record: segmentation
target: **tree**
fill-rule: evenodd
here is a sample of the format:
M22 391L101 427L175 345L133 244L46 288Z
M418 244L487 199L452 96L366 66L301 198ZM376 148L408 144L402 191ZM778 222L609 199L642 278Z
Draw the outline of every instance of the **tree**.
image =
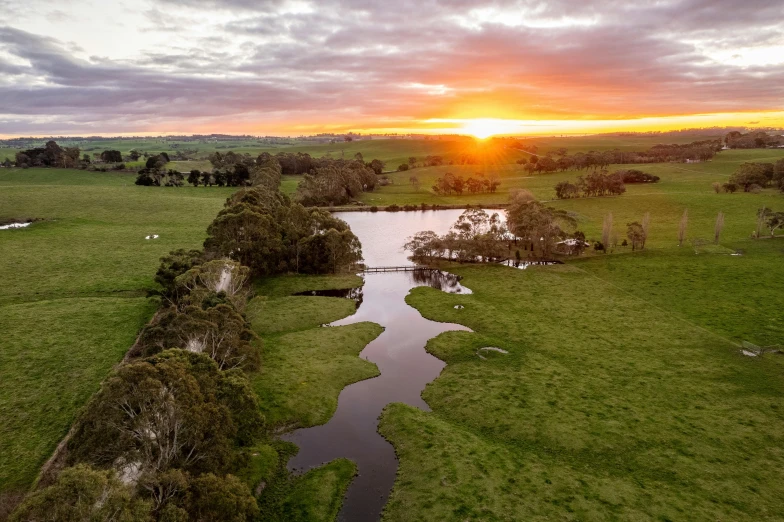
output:
M678 245L682 246L686 238L688 222L688 209L685 209L679 224L678 237Z
M420 259L431 260L436 257L440 257L444 253L443 243L440 237L434 231L420 231L413 236L409 237L403 247L407 251L412 252L412 257Z
M743 163L738 171L730 177L729 182L737 185L743 187L745 192L749 192L753 185L766 186L770 180L768 176L769 171L772 178L772 170L767 168L765 164L757 163Z
M120 151L114 150L106 150L101 153L100 158L103 161L109 163L119 163L123 161L122 154Z
M644 240L644 235L643 228L641 224L637 222L627 223L627 238L631 243L634 251L638 247L642 245Z
M408 158L408 163L410 168L414 168L416 164L416 157L412 157L414 156Z
M69 462L84 462L103 467L115 467L128 477L163 472L175 468L194 473L207 470L216 472L227 468L231 461L232 446L236 443L237 425L234 416L253 414L247 411L232 412L229 404L219 401L218 391L224 376L214 361L203 355L179 350L170 350L148 359L120 366L106 381L77 422L74 434L68 443Z
M528 191L516 191L510 194L510 204L506 211L507 217L507 227L512 234L530 244L533 250L537 244L543 258L549 258L558 240L565 239L568 235L564 227L576 227L576 219L565 211L544 206L533 198Z
M141 157L141 153L137 150L135 149L130 151L129 156L132 161L136 161Z
M63 470L52 485L32 493L17 509L9 519L10 522L44 521L73 522L97 521L130 522L150 520L151 503L134 496L132 490L121 482L112 470L97 470L85 465L78 465Z
M722 188L722 185L718 182L713 182L712 185L712 187L717 194L721 192Z
M399 165L397 170L400 171L400 172L409 170L409 165L406 163L404 163Z
M297 203L292 203L288 197L275 190L260 186L240 191L230 198L225 207L209 227L205 248L213 256L231 258L250 268L255 275L266 275L295 270L304 273L325 273L336 269L335 262L341 264L340 268L351 265L361 259L361 245L345 222L322 210L308 209ZM343 244L335 251L336 245L327 245L327 233L334 228ZM330 242L336 237L330 236Z
M719 211L716 221L714 229L714 243L718 245L720 240L720 236L724 226L724 213Z
M775 235L775 231L784 226L784 212L775 212L771 209L764 207L758 211L758 215L767 227L769 230L771 239Z
M567 181L562 181L555 185L556 198L561 199L566 199L575 198L579 197L579 190L577 186Z
M198 187L201 177L201 173L198 169L195 169L191 170L187 179L188 183L193 185L194 187Z
M377 159L373 159L368 165L375 173L377 175L381 175L383 171L385 164L383 161Z
M641 225L642 229L642 236L641 249L645 249L645 244L647 240L649 232L650 222L651 217L649 212L645 212Z
M197 521L234 522L249 522L254 520L259 513L258 505L247 485L234 476L230 475L219 477L211 473L207 473L198 477L191 482L185 505L191 520Z
M409 181L414 188L415 191L419 192L421 184L417 176L410 176Z

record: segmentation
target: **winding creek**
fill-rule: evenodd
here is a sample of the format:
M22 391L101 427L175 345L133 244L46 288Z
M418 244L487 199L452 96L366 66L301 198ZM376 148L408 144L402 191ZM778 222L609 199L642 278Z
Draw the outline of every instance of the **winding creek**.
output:
M446 364L426 352L424 348L428 340L443 332L452 330L471 331L462 325L433 322L422 317L418 311L405 303L405 298L411 289L420 286L430 286L452 293L470 293L469 289L461 286L456 276L441 272L394 272L366 274L360 297L356 314L331 324L335 327L369 320L379 324L386 329L360 353L360 357L376 364L381 372L378 377L355 383L342 390L335 415L324 425L297 430L283 437L299 446L300 452L288 462L289 470L303 472L337 458L345 457L356 462L359 474L352 482L347 492L338 520L351 522L378 520L394 483L398 464L392 445L377 433L378 419L383 407L392 402L401 402L429 411L429 407L420 396L424 387L439 375ZM437 211L389 213L335 213L349 224L362 243L365 262L368 266L395 266L412 265L402 248L406 238L421 230L431 230L439 234L445 234L463 211L458 209Z

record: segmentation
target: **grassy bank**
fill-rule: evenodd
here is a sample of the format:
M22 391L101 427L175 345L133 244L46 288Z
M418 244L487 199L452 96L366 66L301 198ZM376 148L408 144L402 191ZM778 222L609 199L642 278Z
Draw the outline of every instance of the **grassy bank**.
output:
M372 322L322 329L321 325L351 315L355 309L355 301L343 298L291 295L307 291L355 288L363 284L362 279L354 275L336 276L287 276L264 279L256 283L257 296L248 305L247 316L263 343L263 368L250 379L259 398L271 438L261 444L252 460L247 479L252 488L263 482L264 487L257 492L264 520L329 521L334 520L342 504L343 496L357 470L353 463L344 459L338 459L300 476L290 476L285 468L288 458L297 451L293 445L274 440L274 434L300 427L326 423L335 411L340 391L349 384L378 375L376 366L357 357L360 351L383 330Z
M428 343L428 350L448 363L446 370L423 393L434 412L426 413L400 405L389 406L382 418L381 432L393 442L401 460L399 475L384 520L609 520L778 520L784 512L784 487L777 478L784 468L782 395L784 359L776 354L757 358L743 356L735 342L741 339L757 343L784 342L779 313L784 287L780 277L751 284L766 273L780 273L782 245L747 241L744 256L696 255L673 249L630 256L602 256L571 265L537 267L523 271L501 267L461 267L454 270L475 293L468 296L447 295L428 288L416 288L407 300L431 320L465 323L476 333L445 333ZM509 354L476 351L487 346L502 348Z
M152 189L134 186L135 175L55 169L1 169L0 174L0 218L43 218L28 228L0 231L0 269L6 276L0 288L0 329L3 333L0 379L4 384L0 396L0 412L5 424L0 430L0 492L28 488L42 463L49 457L80 408L96 390L110 368L120 360L156 307L143 296L153 285L153 277L161 256L175 248L199 248L207 227L232 189ZM158 240L145 240L149 234L159 234Z

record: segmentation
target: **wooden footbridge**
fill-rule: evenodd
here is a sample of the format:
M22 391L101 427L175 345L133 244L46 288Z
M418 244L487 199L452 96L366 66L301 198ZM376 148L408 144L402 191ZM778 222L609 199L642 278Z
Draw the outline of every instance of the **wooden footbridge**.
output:
M437 269L424 266L412 265L407 266L393 266L371 267L365 267L362 271L368 273L387 272L404 272L427 271L432 271Z

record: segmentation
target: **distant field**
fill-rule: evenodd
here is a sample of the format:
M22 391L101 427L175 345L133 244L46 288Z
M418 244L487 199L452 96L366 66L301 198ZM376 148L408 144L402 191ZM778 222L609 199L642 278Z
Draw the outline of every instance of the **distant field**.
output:
M439 155L448 160L457 158L461 153L481 148L483 142L469 139L389 139L357 140L350 142L322 143L305 142L293 139L287 144L272 145L258 140L234 140L218 142L189 142L161 139L136 139L132 140L83 141L60 140L60 145L79 146L83 152L91 155L109 149L118 150L127 155L132 150L154 154L166 152L173 157L178 150L197 151L192 156L195 160L174 163L182 171L188 171L193 168L210 171L211 167L206 160L211 153L231 151L256 155L262 152L301 152L320 157L328 154L335 158L351 158L360 152L367 161L376 158L386 162L386 170L393 170L413 156L420 160L429 155ZM623 150L643 150L660 143L687 143L699 140L714 139L719 136L707 135L703 136L641 136L623 137L601 136L569 137L542 137L528 138L526 142L537 146L541 154L560 148L566 148L570 153L618 149ZM493 163L514 164L516 160L529 155L516 151L508 151L490 159ZM0 148L0 162L7 156L13 160L18 149ZM42 140L37 146L45 145Z
M5 385L0 390L0 491L27 487L69 427L78 410L95 391L111 366L120 360L133 341L139 328L149 319L155 307L143 297L152 284L159 257L176 248L199 248L205 236L206 228L233 189L203 188L150 188L134 186L134 175L53 169L0 169L0 218L44 218L26 229L0 231L0 270L5 275L0 290L0 329L3 333L0 379ZM145 240L149 234L159 234L158 240Z

